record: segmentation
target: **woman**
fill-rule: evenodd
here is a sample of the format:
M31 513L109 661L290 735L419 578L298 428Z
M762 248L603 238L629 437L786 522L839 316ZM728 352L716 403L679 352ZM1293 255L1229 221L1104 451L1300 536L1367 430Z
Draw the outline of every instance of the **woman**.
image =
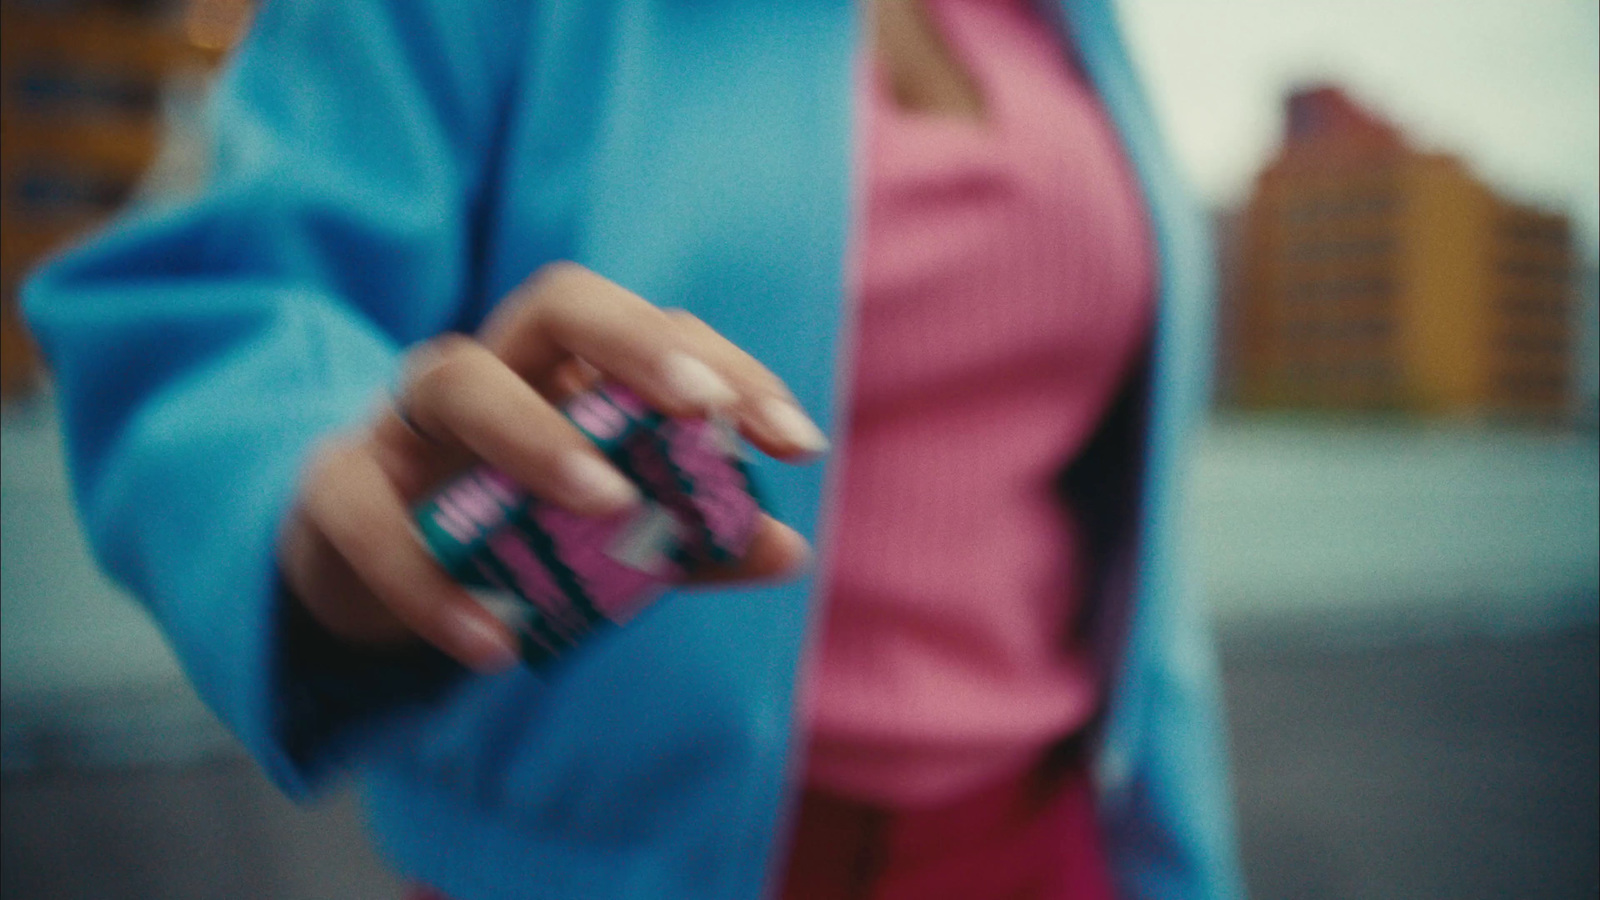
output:
M1211 664L1178 560L1174 490L1184 434L1199 412L1206 260L1195 220L1165 166L1104 4L882 0L867 18L845 4L381 3L267 3L214 98L215 176L199 196L133 216L37 276L26 305L56 371L83 514L101 558L159 617L198 687L284 789L300 797L345 768L364 779L377 838L400 868L451 897L752 897L767 889L793 896L1104 896L1213 897L1236 891ZM551 500L591 513L628 505L634 494L551 410L583 366L595 366L673 414L726 410L767 455L798 462L840 441L827 466L757 465L773 519L728 589L680 592L542 679L513 664L508 633L428 561L406 524L407 504L472 457L487 459ZM773 586L766 578L794 571L820 534L823 554L807 575Z

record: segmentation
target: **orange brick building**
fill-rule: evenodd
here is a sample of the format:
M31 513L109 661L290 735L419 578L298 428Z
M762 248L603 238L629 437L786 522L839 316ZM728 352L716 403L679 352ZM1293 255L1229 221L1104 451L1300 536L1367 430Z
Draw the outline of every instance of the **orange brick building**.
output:
M1389 124L1359 107L1335 88L1316 88L1290 96L1285 145L1261 175L1232 236L1224 320L1222 381L1228 402L1240 407L1382 410L1471 418L1559 419L1571 410L1573 257L1567 218L1500 199L1452 157L1417 151Z
M162 98L172 79L209 72L246 24L248 0L42 0L30 3L0 2L0 394L9 397L29 391L38 378L38 359L17 315L17 288L32 266L52 250L101 223L135 193L138 181L162 148Z

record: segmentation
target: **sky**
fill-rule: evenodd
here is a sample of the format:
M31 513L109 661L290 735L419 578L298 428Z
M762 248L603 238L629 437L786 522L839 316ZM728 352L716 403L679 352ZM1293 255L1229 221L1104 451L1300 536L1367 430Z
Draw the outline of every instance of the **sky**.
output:
M1255 174L1278 144L1283 94L1298 83L1329 82L1344 86L1356 99L1400 126L1421 148L1458 154L1486 182L1510 197L1570 214L1580 253L1592 262L1600 256L1600 3L1595 0L1117 0L1129 43L1181 166L1210 203L1229 206L1245 197Z

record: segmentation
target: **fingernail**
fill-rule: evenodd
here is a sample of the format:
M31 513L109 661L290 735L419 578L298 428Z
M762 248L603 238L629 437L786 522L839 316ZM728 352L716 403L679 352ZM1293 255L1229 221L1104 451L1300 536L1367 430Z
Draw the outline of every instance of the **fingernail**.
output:
M474 662L474 667L487 671L500 671L516 663L518 656L516 648L505 640L503 633L477 616L465 613L452 616L452 628L459 646Z
M598 512L618 511L639 502L640 496L638 489L610 465L588 453L572 452L562 462L562 476L575 501Z
M738 395L728 383L704 363L685 354L675 352L668 356L663 365L663 377L666 390L683 401L701 409L710 410L731 406L737 401Z
M830 443L825 435L798 406L791 402L777 398L769 398L760 406L760 414L763 422L774 436L808 454L821 454L829 448Z

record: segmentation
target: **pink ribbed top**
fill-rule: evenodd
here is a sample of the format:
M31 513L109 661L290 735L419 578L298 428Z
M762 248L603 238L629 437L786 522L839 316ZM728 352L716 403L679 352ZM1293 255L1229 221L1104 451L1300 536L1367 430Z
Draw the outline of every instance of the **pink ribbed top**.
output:
M1066 59L1055 33L1023 0L929 0L934 19L986 98L983 123L902 111L870 68L859 99L865 130L864 227L860 239L852 402L826 590L826 617L805 700L812 738L807 775L813 787L899 806L939 803L1027 765L1050 743L1086 723L1099 691L1085 652L1068 639L1084 560L1076 524L1053 497L1052 480L1090 437L1125 373L1150 319L1152 260L1138 191L1110 123L1084 79Z

